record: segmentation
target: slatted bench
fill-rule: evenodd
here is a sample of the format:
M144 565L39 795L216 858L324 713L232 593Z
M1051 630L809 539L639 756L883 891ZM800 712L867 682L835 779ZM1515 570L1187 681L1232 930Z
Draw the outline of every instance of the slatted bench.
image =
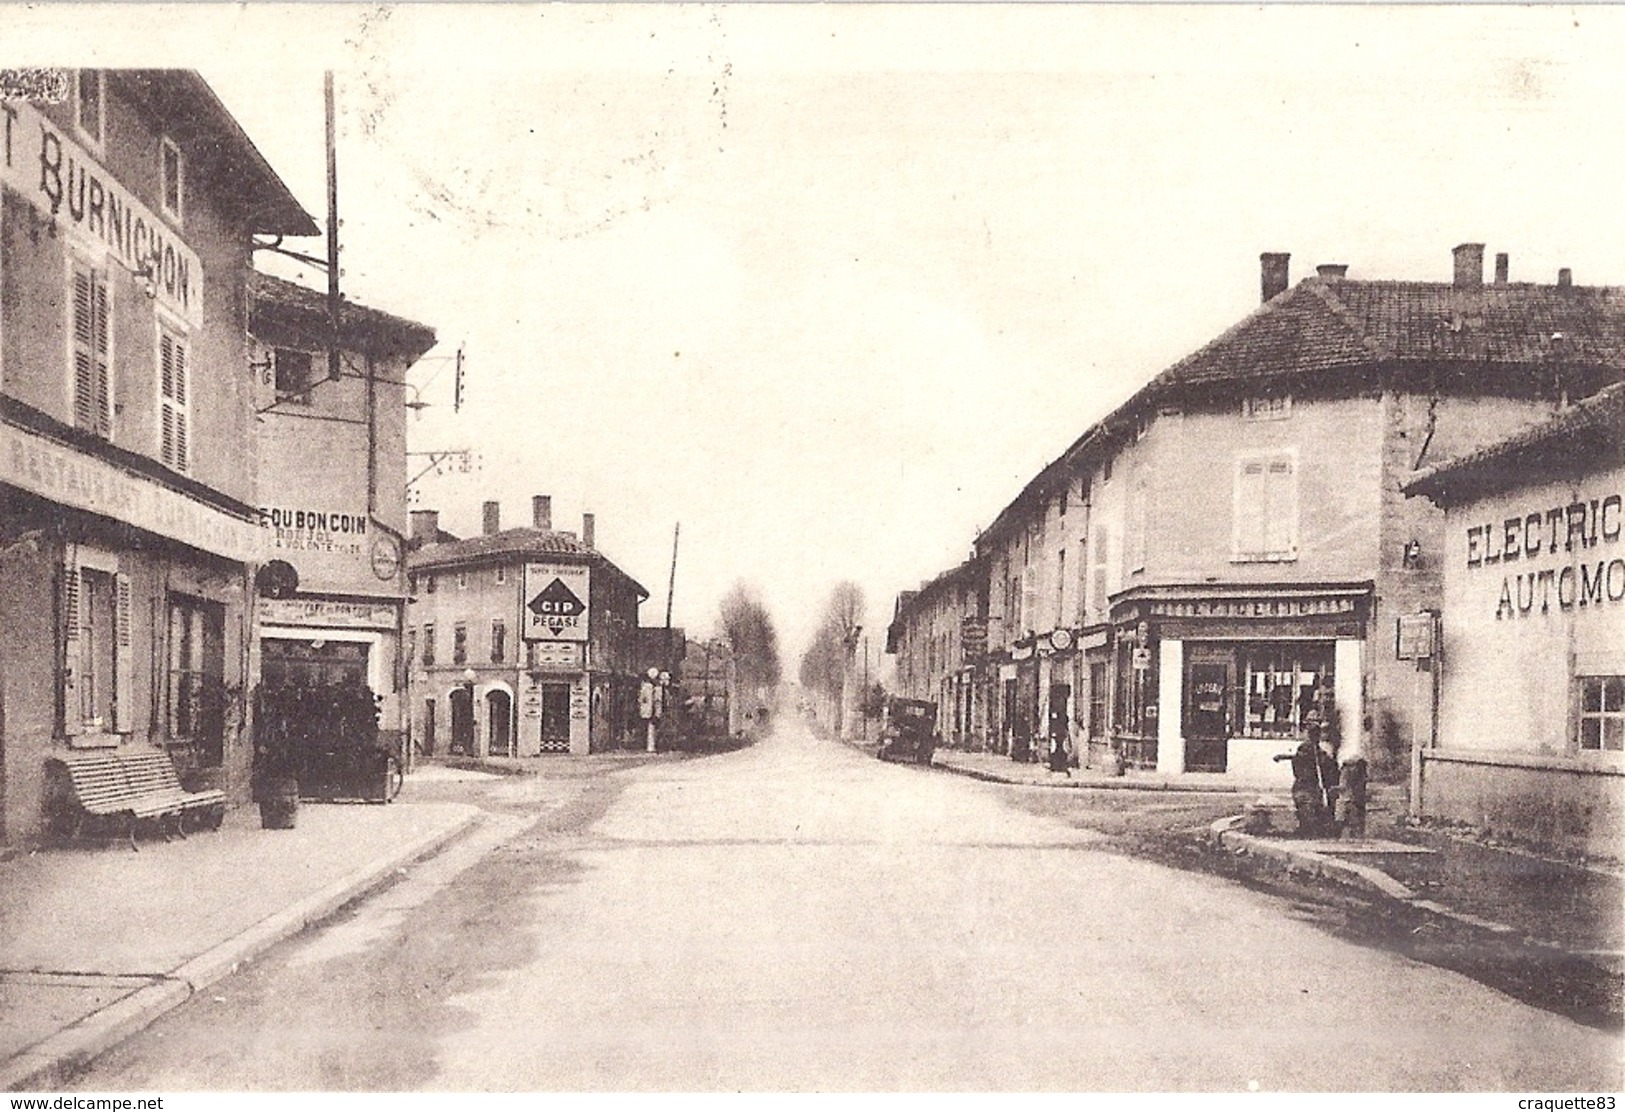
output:
M223 821L226 801L225 792L216 790L189 792L182 787L172 761L167 753L152 747L115 750L118 761L123 767L131 790L139 797L165 801L178 805L180 812L180 822L176 828L183 833L188 819L198 828L219 829Z
M225 797L221 791L187 792L182 789L168 755L155 749L76 751L48 759L47 771L54 781L53 829L70 839L82 836L91 824L117 826L136 850L136 826L143 821L155 821L161 829L170 824L176 833L183 833L184 820L190 815L202 815L204 823L217 829L224 816Z

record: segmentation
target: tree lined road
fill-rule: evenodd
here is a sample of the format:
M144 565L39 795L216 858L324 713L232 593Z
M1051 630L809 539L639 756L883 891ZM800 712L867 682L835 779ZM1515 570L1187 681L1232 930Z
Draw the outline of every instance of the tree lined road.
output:
M1265 894L1111 853L1097 835L1007 806L989 785L882 763L785 721L768 741L725 757L648 765L594 781L502 781L485 789L492 825L343 920L289 944L115 1051L79 1080L82 1089L779 1090L1619 1090L1622 1080L1620 1039L1522 1004L1458 975L1336 939Z

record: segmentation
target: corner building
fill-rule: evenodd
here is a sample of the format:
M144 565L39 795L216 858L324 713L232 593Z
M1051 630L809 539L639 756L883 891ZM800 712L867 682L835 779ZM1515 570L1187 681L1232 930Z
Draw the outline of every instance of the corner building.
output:
M253 678L253 573L261 548L256 518L253 398L245 323L252 234L315 235L317 228L198 74L176 70L79 70L66 72L66 99L53 103L5 102L0 234L0 623L0 840L31 840L43 831L46 759L69 748L154 746L166 750L192 785L219 787L240 802L248 792L247 694Z

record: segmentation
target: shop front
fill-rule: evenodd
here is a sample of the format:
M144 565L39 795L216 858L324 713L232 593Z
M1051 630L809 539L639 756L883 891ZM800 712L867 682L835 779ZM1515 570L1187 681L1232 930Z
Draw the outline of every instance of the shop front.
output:
M1333 739L1358 739L1363 690L1363 649L1371 591L1368 584L1320 586L1284 586L1235 590L1156 588L1126 593L1112 609L1116 628L1114 741L1128 766L1175 774L1190 772L1224 773L1264 781L1285 780L1285 766L1272 758L1297 744L1312 714L1330 723Z

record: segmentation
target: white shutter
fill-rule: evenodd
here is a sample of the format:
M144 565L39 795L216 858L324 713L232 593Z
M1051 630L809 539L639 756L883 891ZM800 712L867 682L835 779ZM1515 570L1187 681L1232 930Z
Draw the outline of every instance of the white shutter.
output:
M1241 463L1237 471L1234 505L1233 554L1238 557L1258 557L1265 550L1265 464L1258 460L1246 460Z
M126 734L134 729L134 717L132 603L131 583L128 575L120 573L115 575L114 654L114 688L113 731Z
M189 364L186 341L165 330L160 330L161 455L166 464L179 471L189 471Z
M75 267L73 273L72 311L73 399L74 422L77 427L89 429L94 428L96 409L94 402L95 391L93 285L88 271Z
M112 412L112 397L110 364L109 301L107 284L98 277L93 276L95 390L96 431L103 436L111 436Z
M1269 460L1265 483L1265 499L1263 516L1267 534L1265 541L1267 555L1287 558L1295 554L1296 520L1295 475L1291 460L1286 458Z
M63 730L66 735L79 734L81 727L81 710L79 702L77 678L81 664L81 596L78 571L76 567L65 564L62 569L60 584L59 618L63 644L61 682L62 688Z

